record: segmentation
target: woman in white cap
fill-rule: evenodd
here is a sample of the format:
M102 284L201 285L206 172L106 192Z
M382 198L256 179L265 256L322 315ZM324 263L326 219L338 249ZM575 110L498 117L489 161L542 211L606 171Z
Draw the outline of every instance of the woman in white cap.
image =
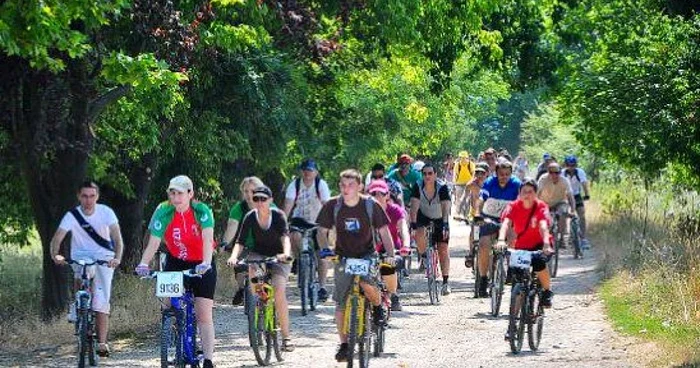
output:
M166 243L167 255L164 271L180 271L194 268L203 277L190 279L195 299L195 311L201 338L204 357L203 368L213 368L212 358L214 349L213 300L216 283L216 269L212 259L215 244L213 238L214 219L211 209L204 203L193 200L194 195L193 184L189 177L181 175L171 179L167 189L168 201L161 203L156 209L149 225L150 238L136 271L140 275L146 275L150 272L149 265L162 240Z

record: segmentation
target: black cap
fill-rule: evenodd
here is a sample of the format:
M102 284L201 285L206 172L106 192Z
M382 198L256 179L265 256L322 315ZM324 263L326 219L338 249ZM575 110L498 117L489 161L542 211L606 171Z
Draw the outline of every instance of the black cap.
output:
M262 186L254 189L253 194L253 196L264 196L268 198L272 197L272 193L270 189L266 186Z

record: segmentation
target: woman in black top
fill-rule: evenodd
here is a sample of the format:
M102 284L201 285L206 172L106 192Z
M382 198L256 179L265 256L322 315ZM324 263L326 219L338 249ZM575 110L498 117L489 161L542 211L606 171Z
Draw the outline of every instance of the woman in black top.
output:
M235 265L238 261L238 257L245 246L245 240L248 233L252 234L254 242L249 249L248 259L260 259L274 256L280 261L270 267L272 277L271 282L276 294L275 305L283 338L283 349L288 352L293 350L290 337L289 329L288 306L285 289L291 267L287 260L291 258L291 246L286 217L283 211L269 206L272 201L272 194L269 188L263 186L255 189L252 196L254 208L243 219L242 224L236 236L236 243L228 261L228 265ZM249 268L249 277L256 273L252 264Z

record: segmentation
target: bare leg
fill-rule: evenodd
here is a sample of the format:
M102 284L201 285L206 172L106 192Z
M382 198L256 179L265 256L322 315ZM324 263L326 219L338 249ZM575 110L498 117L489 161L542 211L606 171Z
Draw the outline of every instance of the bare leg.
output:
M450 262L448 243L439 243L437 248L440 264L442 274L443 278L449 276Z
M425 227L419 227L416 231L415 237L417 249L419 254L420 255L424 254L426 250L427 246L427 241Z
M195 299L195 311L197 319L197 325L199 328L204 356L205 359L213 360L215 333L213 322L213 305L214 303L212 299L197 297Z
M480 238L479 243L479 273L481 277L487 277L490 259L492 252L491 245L493 237L498 235L494 234L495 235L485 236Z
M347 336L344 332L344 327L345 313L344 307L342 307L338 305L336 305L335 312L335 320L340 342L343 343L347 343Z
M537 276L540 283L545 290L551 290L551 282L549 272L547 268L543 269L545 270L536 273Z
M98 339L98 343L107 343L107 339L109 326L109 314L102 313L100 312L96 312L96 324Z
M277 317L280 323L281 330L283 338L287 338L290 336L288 304L286 294L286 278L281 276L275 276L272 281L275 292L275 306L277 314Z

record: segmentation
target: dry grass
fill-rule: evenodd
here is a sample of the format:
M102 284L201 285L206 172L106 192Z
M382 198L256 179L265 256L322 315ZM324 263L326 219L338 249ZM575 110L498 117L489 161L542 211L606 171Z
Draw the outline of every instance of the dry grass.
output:
M594 204L588 207L590 236L601 254L600 268L608 280L601 290L610 318L619 329L644 341L652 341L659 346L657 355L640 352L639 356L649 366L656 367L700 364L700 275L700 248L695 227L697 202L679 196L661 207L659 199L663 198L661 194L644 192L637 188L627 188L624 194L599 188L596 196L604 198L602 206ZM647 210L646 196L651 199ZM683 206L675 205L674 201L681 202Z
M40 264L40 251L29 249L22 250L3 248L2 260L0 267L0 316L0 353L9 354L37 354L67 351L74 346L73 325L66 322L64 316L46 324L38 317L40 305L40 269L35 266ZM110 320L110 340L123 339L140 339L153 337L160 321L160 303L154 295L154 281L140 280L137 276L117 273L113 282L112 309ZM232 271L225 265L226 255L221 254L217 259L218 275L216 298L218 302L229 303L233 293Z

